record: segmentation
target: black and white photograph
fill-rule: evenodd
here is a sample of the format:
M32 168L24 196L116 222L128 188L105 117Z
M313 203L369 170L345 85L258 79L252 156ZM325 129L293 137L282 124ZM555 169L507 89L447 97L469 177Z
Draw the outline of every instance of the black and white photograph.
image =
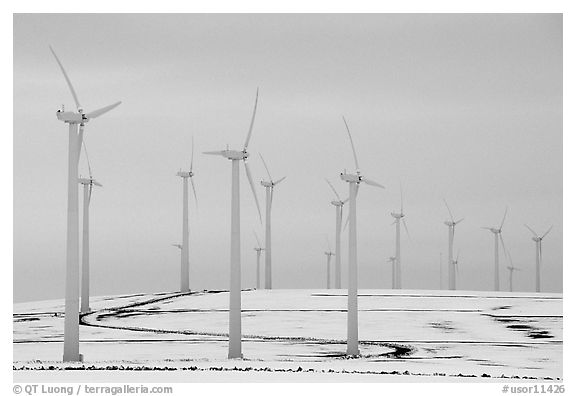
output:
M495 385L494 394L527 392L564 394L563 309L563 45L564 14L554 13L354 13L34 13L14 12L12 16L12 216L12 362L14 389L29 394L25 384L62 383L50 393L65 393L67 383L135 383L140 393L194 394L176 391L178 384L203 383L455 383ZM144 387L151 382L165 384L154 391ZM90 394L88 389L78 387L73 394Z

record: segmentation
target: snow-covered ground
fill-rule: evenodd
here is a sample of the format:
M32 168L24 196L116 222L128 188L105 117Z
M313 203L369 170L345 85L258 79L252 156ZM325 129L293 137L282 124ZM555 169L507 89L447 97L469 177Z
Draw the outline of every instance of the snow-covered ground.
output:
M92 298L93 313L82 316L80 334L84 364L65 364L61 362L64 318L62 300L14 304L14 359L15 378L32 378L45 372L20 370L30 368L88 367L92 369L115 368L137 368L188 369L181 381L193 381L195 376L213 381L217 378L272 378L267 376L295 376L300 379L343 380L361 377L388 381L393 373L401 381L415 378L459 380L459 375L475 378L516 377L558 380L562 378L562 294L507 293L454 291L361 290L359 294L359 331L361 358L346 359L346 290L248 290L242 292L243 360L227 360L228 293L217 291L200 292L183 295L179 293L147 294Z

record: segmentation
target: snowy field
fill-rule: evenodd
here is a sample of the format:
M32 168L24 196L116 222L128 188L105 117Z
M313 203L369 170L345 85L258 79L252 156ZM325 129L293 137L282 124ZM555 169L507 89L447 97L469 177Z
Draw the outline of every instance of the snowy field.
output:
M14 304L13 327L14 347L13 351L14 381L49 380L99 381L124 380L138 374L138 381L327 381L481 381L503 378L562 380L562 294L505 293L456 291L359 290L359 333L361 358L346 358L346 290L248 290L242 292L243 360L227 360L228 293L224 291L193 292L188 294L172 293L98 297L92 299L92 312L81 317L80 340L84 363L61 363L64 319L62 300ZM144 368L154 368L159 371L139 371ZM58 370L62 368L76 368L80 370Z

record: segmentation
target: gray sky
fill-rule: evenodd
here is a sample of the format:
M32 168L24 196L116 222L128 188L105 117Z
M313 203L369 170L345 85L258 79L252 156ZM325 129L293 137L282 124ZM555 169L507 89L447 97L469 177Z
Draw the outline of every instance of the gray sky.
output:
M259 181L266 174L257 154L262 152L274 177L288 176L276 189L273 211L273 286L280 288L324 288L326 236L334 237L333 195L322 178L328 177L344 196L348 186L338 179L339 171L353 169L353 159L341 116L348 117L363 174L388 186L383 190L362 186L358 203L359 283L361 288L389 287L391 274L386 258L394 254L394 229L390 212L399 206L399 183L403 182L406 219L413 239L403 238L403 281L405 288L438 288L440 252L446 262L448 215L441 198L446 197L456 217L466 217L456 230L455 251L460 250L460 286L465 289L492 289L493 235L479 227L496 225L508 204L511 209L502 233L515 265L524 270L515 274L515 286L522 291L534 290L534 245L523 222L542 232L553 223L554 229L543 242L543 290L562 291L562 17L558 14L492 15L488 14L254 15L15 15L14 23L14 301L64 297L67 154L67 129L53 114L63 104L73 110L73 100L47 45L54 45L87 111L122 99L123 105L86 125L86 140L95 177L105 186L95 191L91 204L91 255L93 295L176 290L179 286L179 251L169 245L179 241L181 230L181 180L173 174L188 165L192 134L196 143L195 168L200 208L191 210L191 288L228 288L230 196L230 163L221 158L201 155L200 151L241 147L247 133L256 87L260 86L260 100L250 150L252 171ZM241 194L243 287L253 287L255 280L254 228L265 237L242 169ZM508 288L507 262L502 258L502 289ZM264 207L264 187L258 186L260 205ZM81 175L88 175L84 156L80 166ZM343 257L347 255L347 236L344 232Z

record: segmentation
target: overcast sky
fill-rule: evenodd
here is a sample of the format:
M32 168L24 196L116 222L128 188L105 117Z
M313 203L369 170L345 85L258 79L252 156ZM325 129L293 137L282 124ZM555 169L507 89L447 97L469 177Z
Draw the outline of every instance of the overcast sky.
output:
M447 212L441 198L447 198L455 217L466 217L456 230L455 250L460 252L459 289L491 290L493 277L493 235L479 227L499 224L507 204L511 208L502 233L515 265L523 270L515 274L515 287L526 292L534 289L535 246L525 222L541 233L555 225L543 243L543 291L562 291L562 16L558 14L314 15L91 15L14 15L14 300L64 298L67 177L67 127L54 116L61 104L72 110L73 102L62 75L49 50L51 43L63 62L86 111L121 100L123 105L86 125L86 140L94 175L104 186L93 193L91 205L91 292L96 295L177 290L179 286L179 251L170 245L181 239L182 185L175 172L188 166L192 134L196 141L195 165L199 207L191 206L191 289L229 288L230 163L222 158L202 155L200 151L241 147L248 129L256 88L260 86L260 100L250 147L252 172L259 181L266 175L257 153L264 155L274 178L288 177L275 191L273 213L273 284L279 288L324 288L326 237L334 238L333 195L323 179L328 177L344 197L348 186L338 178L340 171L355 167L341 116L347 116L364 175L387 186L386 191L362 185L358 200L359 287L377 288L390 286L390 266L385 260L394 253L394 229L390 212L399 208L400 181L404 190L406 219L412 238L402 237L404 288L439 288L440 253L443 257L443 275L447 275ZM242 287L255 286L254 229L265 239L243 170L241 169ZM501 289L508 289L507 261L501 256ZM343 280L347 279L347 232L343 234ZM81 157L80 174L87 175L86 159ZM264 188L258 185L260 204L264 208Z

